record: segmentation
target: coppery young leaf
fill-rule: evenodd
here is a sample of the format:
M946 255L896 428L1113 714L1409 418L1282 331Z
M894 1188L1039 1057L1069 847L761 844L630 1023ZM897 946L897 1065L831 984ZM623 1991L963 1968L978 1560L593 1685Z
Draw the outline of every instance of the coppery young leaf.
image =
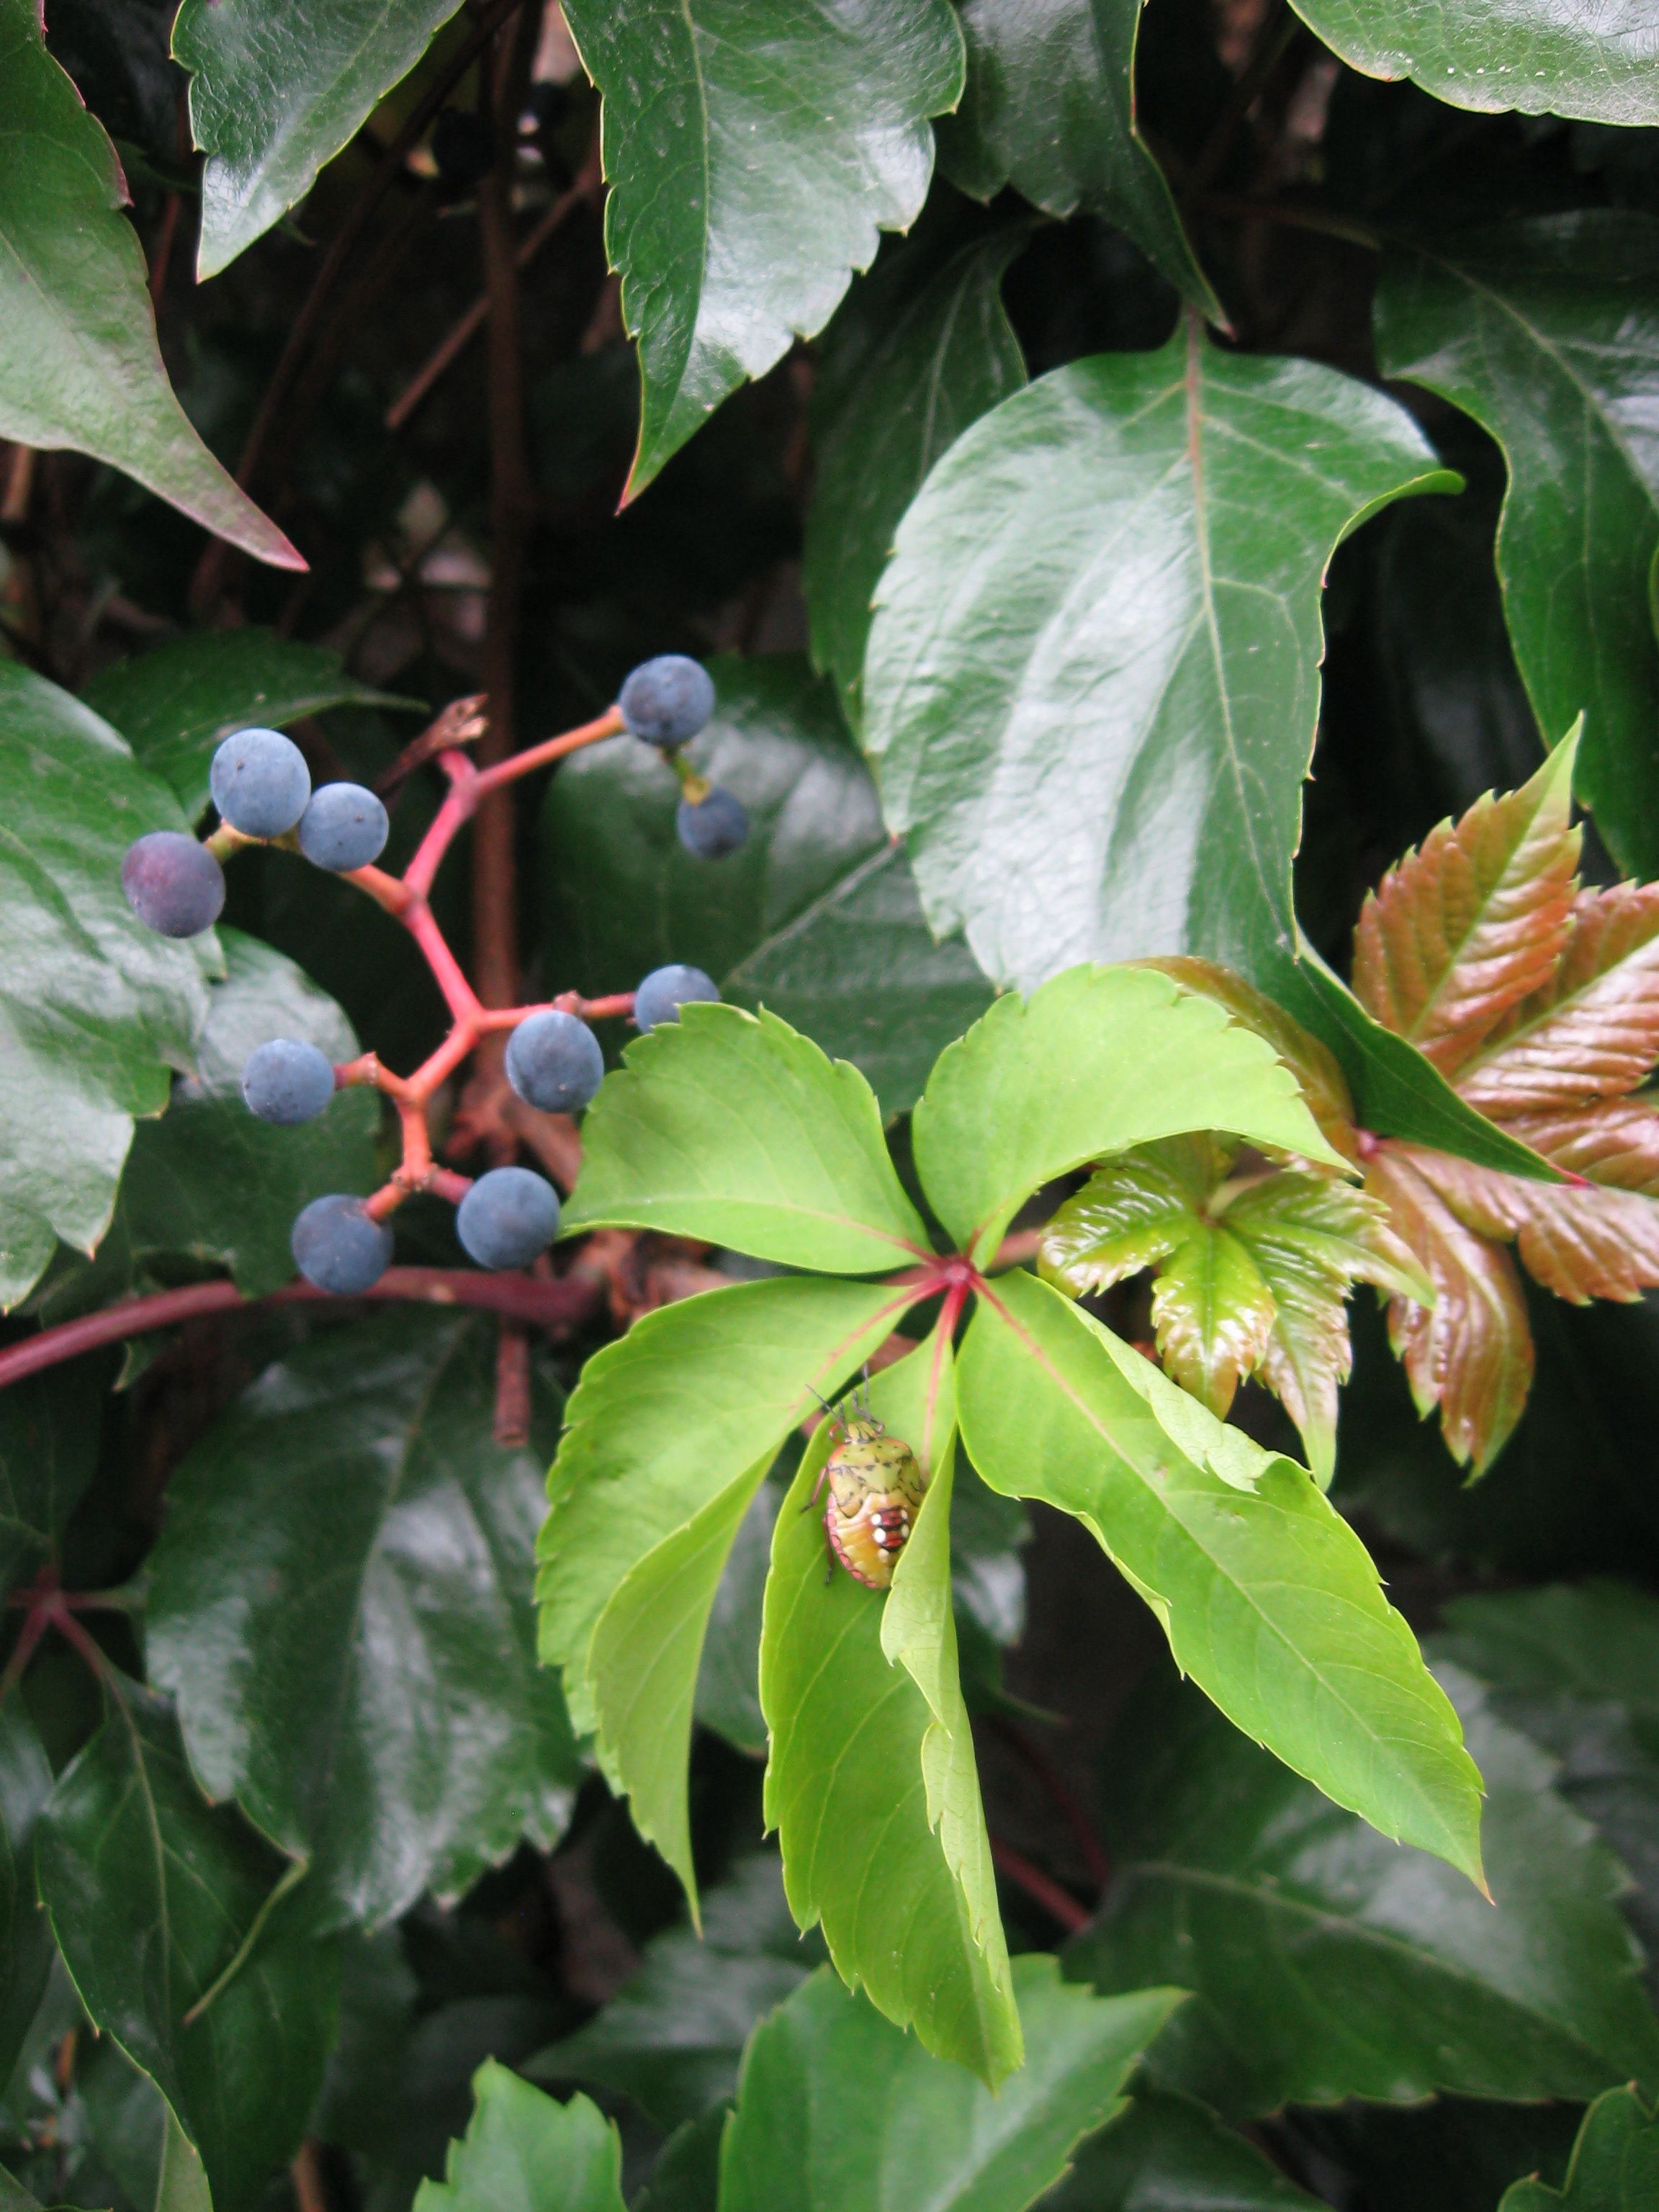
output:
M1525 1142L1565 1170L1602 1184L1659 1197L1659 1113L1640 1098L1615 1097L1584 1104L1510 1116L1504 1124Z
M1231 1158L1211 1136L1179 1137L1135 1148L1097 1170L1085 1187L1059 1209L1043 1231L1037 1270L1044 1279L1073 1297L1086 1296L1140 1272L1166 1256L1194 1230L1201 1207L1226 1172Z
M1632 1303L1645 1287L1659 1284L1659 1204L1635 1192L1598 1186L1544 1185L1487 1170L1453 1156L1426 1150L1414 1155L1417 1170L1468 1229L1486 1238L1516 1243L1520 1259L1534 1279L1559 1297L1579 1305L1598 1297Z
M1445 1157L1389 1140L1376 1146L1369 1164L1366 1188L1387 1204L1395 1229L1408 1244L1435 1287L1436 1303L1431 1309L1405 1297L1391 1300L1389 1316L1391 1343L1403 1364L1420 1415L1439 1409L1443 1435L1454 1458L1479 1475L1491 1464L1521 1416L1530 1386L1534 1355L1518 1273L1507 1250L1465 1226L1426 1177L1423 1166Z
M1357 931L1352 988L1367 1010L1383 1024L1413 1042L1445 1074L1462 1069L1514 1007L1548 986L1569 935L1581 836L1570 824L1571 781L1577 731L1566 737L1521 791L1480 799L1457 823L1443 823L1390 872L1365 904Z
M1157 1270L1151 1309L1158 1351L1165 1371L1220 1418L1228 1413L1240 1382L1256 1370L1267 1352L1277 1313L1274 1297L1249 1249L1220 1223L1194 1218L1188 1234L1176 1245Z
M1296 1077L1305 1100L1324 1134L1338 1151L1354 1158L1356 1138L1352 1097L1340 1066L1328 1048L1287 1013L1243 977L1212 962L1186 955L1150 958L1136 964L1154 968L1187 988L1217 1003L1242 1024L1263 1036Z

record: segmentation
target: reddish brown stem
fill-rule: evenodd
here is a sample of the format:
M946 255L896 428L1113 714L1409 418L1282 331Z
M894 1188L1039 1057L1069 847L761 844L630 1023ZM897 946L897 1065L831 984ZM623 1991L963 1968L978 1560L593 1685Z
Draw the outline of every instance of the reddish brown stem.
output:
M1073 1895L1020 1852L994 1834L989 1838L993 1861L999 1872L1035 1901L1069 1933L1075 1933L1089 1925L1092 1916Z

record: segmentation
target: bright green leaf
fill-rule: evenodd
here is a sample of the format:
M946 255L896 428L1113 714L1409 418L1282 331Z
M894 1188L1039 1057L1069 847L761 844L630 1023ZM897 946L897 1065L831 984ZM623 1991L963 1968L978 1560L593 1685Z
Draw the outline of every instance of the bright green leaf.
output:
M1048 1286L1018 1273L998 1279L975 1312L959 1364L958 1393L967 1449L992 1486L1047 1501L1080 1517L1158 1613L1179 1663L1239 1728L1387 1835L1417 1843L1480 1881L1479 1775L1462 1745L1455 1713L1425 1667L1407 1624L1388 1604L1364 1548L1302 1469L1222 1425L1141 1357Z
M898 2026L913 2026L927 2051L960 2061L993 2087L1020 2063L1019 2033L996 1902L965 1709L961 1702L949 1592L947 1461L953 1434L947 1371L935 1375L932 1343L873 1377L869 1392L876 1414L934 1474L910 1543L925 1542L917 1569L884 1594L861 1585L839 1567L827 1572L828 1540L811 1494L831 1446L831 1425L821 1423L777 1519L763 1635L760 1692L773 1742L765 1788L766 1820L780 1832L788 1901L801 1927L820 1924L838 1973Z
M1645 2108L1631 2088L1609 2089L1593 2102L1582 2124L1563 2191L1558 2191L1534 2178L1519 2181L1505 2192L1498 2212L1550 2212L1565 2203L1577 2212L1652 2212L1659 2203L1659 2118Z
M623 2212L620 2141L616 2128L586 2099L579 2095L562 2106L493 2060L480 2068L474 2080L475 2111L465 2139L451 2143L444 2181L424 2180L416 2194L416 2212Z
M772 1533L781 1494L775 1483L763 1483L752 1497L739 1526L711 1607L696 1686L694 1708L696 1720L753 1758L765 1756L768 1734L759 1702L757 1667L764 1584L769 1565Z
M653 1310L589 1360L568 1407L558 1455L548 1480L552 1504L538 1544L542 1658L562 1667L573 1719L585 1731L598 1722L589 1654L598 1621L613 1594L655 1547L680 1531L749 1469L763 1469L792 1428L813 1409L813 1390L831 1396L890 1330L908 1297L886 1285L788 1278L739 1285Z
M43 12L37 0L0 0L0 312L8 335L0 374L0 434L40 448L72 447L120 470L202 525L261 560L287 569L306 566L282 532L246 497L202 441L173 393L158 348L143 251L125 215L126 186L111 141L43 42Z
M191 76L190 108L193 142L209 156L203 171L198 279L216 275L306 195L320 168L348 143L386 94L416 66L437 29L456 12L456 0L283 0L275 10L263 0L185 0L173 25L173 52Z
M1229 1157L1208 1135L1200 1135L1168 1139L1119 1155L1093 1174L1083 1188L1063 1203L1044 1227L1038 1265L1042 1278L1073 1297L1091 1295L1154 1265L1170 1255L1192 1232L1199 1211L1224 1174Z
M1061 2172L1072 2146L1120 2109L1120 2090L1140 2051L1180 2002L1180 1992L1164 1988L1080 2005L1052 1959L1036 1954L1015 1960L1012 1972L1024 2036L1025 2063L994 2095L963 2069L942 2063L822 1970L757 2031L745 2057L736 2113L728 2125L721 2156L720 2212L851 2212L851 2207L929 2208L929 2212L1022 2212Z
M927 118L955 105L963 84L962 37L948 0L849 0L831 15L805 0L738 0L736 10L702 0L642 0L623 10L599 0L572 0L566 15L590 75L604 94L603 157L611 190L605 216L608 258L622 275L623 317L640 345L643 420L629 493L635 495L733 389L776 362L796 334L812 337L827 323L854 270L869 267L882 229L908 228L926 199L934 151Z
M1645 0L1607 0L1588 9L1571 0L1465 0L1449 9L1437 0L1294 0L1298 13L1351 66L1376 77L1410 77L1438 99L1459 107L1488 112L1515 109L1528 114L1548 112L1624 125L1659 124L1659 28Z
M1218 1415L1225 1417L1241 1381L1261 1364L1278 1316L1276 1301L1249 1248L1222 1223L1194 1222L1192 1233L1182 1238L1158 1269L1152 1294L1155 1340L1166 1372Z
M139 1685L112 1680L106 1723L61 1776L38 1825L36 1850L40 1893L76 1985L92 2018L155 2082L202 2156L216 2212L246 2212L259 2204L267 2181L297 2147L333 2039L337 1970L333 1948L313 1939L304 1883L295 1893L280 1861L228 1808L210 1808L192 1778L168 1707Z
M1320 1133L1291 1075L1262 1039L1226 1018L1220 1008L1150 969L1080 967L1056 978L1025 1001L1012 994L1000 1000L967 1036L941 1055L913 1121L916 1161L928 1198L948 1230L984 1264L1019 1206L1042 1184L1087 1162L1175 1133L1215 1128L1346 1168Z
M687 750L696 768L738 796L750 817L750 836L742 850L714 865L687 854L675 834L679 785L654 750L625 738L577 753L551 781L543 820L549 915L548 969L592 996L629 986L654 966L681 960L705 969L732 1003L767 1007L866 1073L889 1116L914 1104L938 1051L983 1011L992 991L960 939L937 945L921 913L904 854L887 838L870 772L850 745L832 690L795 654L741 660L719 656L709 664L719 696L714 723Z
M968 49L967 88L959 113L939 126L941 166L963 189L987 200L1009 183L1050 216L1068 216L1081 208L1103 217L1135 241L1172 285L1211 320L1224 319L1182 229L1168 184L1135 127L1134 58L1141 0L963 0L961 13Z
M835 678L854 725L874 592L900 520L933 464L966 426L1026 381L1023 356L1000 301L1000 280L1028 234L1018 227L967 244L932 269L920 260L924 246L897 254L855 287L826 335L814 385L812 424L815 469L804 543L802 584L809 611L814 663Z
M374 690L347 673L336 653L254 626L204 632L169 641L136 658L112 664L94 675L82 691L85 702L124 734L143 765L170 784L189 818L198 820L209 805L209 765L218 742L234 730L251 726L280 727L339 704L396 706L413 704Z
M557 1424L557 1395L538 1380L534 1442L517 1449L494 1443L494 1337L477 1320L408 1309L316 1339L264 1375L192 1450L170 1480L168 1517L150 1562L147 1646L153 1680L175 1694L193 1766L215 1797L231 1796L283 1849L313 1860L319 1922L376 1921L408 1909L424 1888L458 1894L526 1833L547 1848L561 1835L580 1774L555 1683L537 1668L530 1587L542 1474Z
M562 1234L616 1223L681 1234L795 1267L842 1273L873 1273L927 1256L927 1235L889 1160L878 1104L865 1079L847 1062L836 1063L775 1015L695 1003L629 1048L623 1069L608 1077L584 1121L582 1173L565 1212Z
M1322 2203L1295 2185L1259 2149L1197 2101L1175 2094L1148 2091L1132 2099L1127 2112L1079 2148L1068 2176L1042 2201L1042 2212L1315 2212Z
M9 2080L45 1991L53 1958L52 1931L46 1915L38 1906L33 1875L33 1841L39 1817L52 1790L52 1774L34 1726L15 1693L0 1708L0 2081Z
M167 1101L169 1067L187 1068L208 1009L198 947L159 937L136 920L121 890L120 863L130 842L147 830L187 826L167 787L137 767L121 738L87 708L15 662L0 662L0 933L8 951L0 985L0 1310L22 1297L52 1258L57 1239L89 1251L107 1227L136 1115L157 1113Z
M823 1955L817 1937L800 1936L789 1912L776 1857L758 1853L741 1862L732 1877L706 1893L702 1936L678 1927L647 1942L641 1970L587 2026L526 2062L525 2070L544 2080L592 2081L633 2097L657 2125L668 2130L717 2109L734 2092L742 2051L757 2021L798 1989Z
M27 1578L54 1555L68 1517L87 1487L96 1464L102 1425L102 1402L86 1370L71 1365L22 1378L0 1391L0 1588L8 1589Z
M1586 719L1575 785L1622 868L1631 875L1659 875L1659 775L1650 738L1659 711L1659 650L1650 605L1650 577L1659 545L1659 447L1651 426L1659 389L1659 222L1635 212L1601 210L1530 222L1393 252L1386 264L1376 308L1379 362L1388 375L1429 386L1474 416L1504 447L1510 478L1498 529L1497 560L1515 655L1544 734L1552 744L1582 711Z
M1175 1968L1201 1998L1178 2018L1154 2055L1153 2077L1203 2094L1237 2116L1353 2096L1409 2101L1438 2091L1511 2099L1583 2098L1632 2075L1651 2081L1659 2069L1659 2027L1641 1990L1639 1953L1618 1911L1620 1870L1589 1827L1553 1794L1551 1762L1488 1711L1474 1684L1449 1671L1488 1787L1485 1836L1493 1904L1431 1857L1388 1844L1230 1728L1190 1689L1167 1682L1148 1694L1112 1744L1106 1811L1117 1880L1103 1920L1073 1949L1073 1968L1106 1988L1129 1988Z

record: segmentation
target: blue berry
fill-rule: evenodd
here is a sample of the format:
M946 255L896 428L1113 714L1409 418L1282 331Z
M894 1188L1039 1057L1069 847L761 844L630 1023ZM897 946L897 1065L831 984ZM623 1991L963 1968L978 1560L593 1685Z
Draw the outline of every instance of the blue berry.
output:
M337 782L323 786L315 792L298 820L298 839L301 853L317 866L335 872L348 872L373 863L385 848L389 826L386 809L375 793L356 783Z
M522 1100L544 1111L572 1113L587 1106L604 1076L603 1055L597 1039L586 1024L565 1011L553 1010L531 1015L513 1030L506 1049L505 1069L510 1085Z
M712 979L695 967L672 963L653 971L638 985L635 1000L635 1020L641 1032L678 1019L681 1006L690 1001L718 1001L720 994Z
M683 654L666 654L655 657L635 668L623 683L617 702L628 729L634 736L665 750L672 750L696 736L708 722L715 704L714 684L701 664Z
M291 1236L291 1250L299 1272L318 1289L334 1295L357 1295L373 1286L390 1264L394 1249L392 1231L369 1216L362 1199L343 1194L330 1194L311 1202L297 1216Z
M250 1110L260 1120L282 1126L295 1126L315 1119L329 1104L335 1087L332 1065L320 1050L310 1043L281 1037L266 1042L255 1050L246 1063L241 1079L242 1095Z
M700 804L683 798L677 811L677 830L680 843L689 851L701 859L717 860L739 849L749 837L750 823L746 811L731 791L714 786Z
M547 1248L556 1232L560 1216L559 1200L550 1183L526 1169L511 1166L491 1170L477 1181L460 1202L456 1217L457 1234L467 1254L483 1268L499 1269L526 1267Z
M222 872L216 857L194 838L179 832L154 831L139 837L129 847L123 859L121 877L124 891L134 912L149 928L171 938L191 938L210 927L222 911L226 894Z
M210 769L210 794L222 820L247 836L275 838L293 829L304 811L311 792L310 775L301 753L288 738L274 730L253 726L231 734L216 749Z

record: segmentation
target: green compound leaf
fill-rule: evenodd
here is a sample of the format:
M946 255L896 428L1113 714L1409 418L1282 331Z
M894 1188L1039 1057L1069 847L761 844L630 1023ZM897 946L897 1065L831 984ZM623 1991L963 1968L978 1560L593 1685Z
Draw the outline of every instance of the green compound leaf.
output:
M1225 319L1186 239L1167 181L1136 130L1133 73L1140 0L963 0L962 18L968 49L967 87L959 112L939 125L940 165L963 190L988 200L1009 183L1045 213L1063 217L1085 208L1123 230L1191 304L1214 322Z
M126 185L112 143L43 41L39 0L0 0L0 312L8 337L0 368L0 434L40 448L72 447L120 470L202 525L261 560L290 569L306 566L282 532L245 495L202 441L174 395L159 351L143 250L125 215Z
M1559 2191L1534 2178L1517 2182L1504 2195L1498 2212L1553 2212L1564 2204L1576 2212L1650 2212L1659 2202L1659 2118L1645 2108L1632 2089L1623 2087L1607 2090L1592 2103L1581 2126L1563 2190Z
M415 2197L416 2212L624 2212L621 2188L621 2142L617 2130L586 2097L577 2096L563 2106L492 2059L479 2068L473 2080L475 2109L465 2138L450 2144L444 2182L423 2179Z
M776 1016L695 1003L628 1049L623 1069L607 1077L584 1122L582 1172L563 1218L565 1236L605 1224L653 1228L704 1240L794 1267L840 1273L873 1273L927 1255L927 1233L890 1163L875 1096L856 1068L829 1059Z
M730 392L778 361L795 335L812 337L827 323L853 272L870 266L882 229L907 229L926 199L934 152L927 118L955 105L963 88L963 40L949 0L840 0L832 13L805 0L739 0L737 8L705 0L645 0L622 10L602 0L572 0L566 15L590 75L604 94L603 163L611 189L605 222L608 258L622 275L623 317L639 343L643 403L640 441L626 495L635 496Z
M813 490L805 527L802 574L815 665L834 678L854 726L873 596L900 520L934 463L966 427L1025 382L1024 356L1000 302L1001 277L1029 234L1023 226L965 245L928 274L919 246L898 254L855 287L826 335L812 394Z
M214 750L230 732L251 726L283 727L303 717L340 705L398 707L416 703L378 691L346 673L337 655L318 646L300 643L255 625L173 639L134 659L112 664L94 674L81 693L84 702L125 736L142 764L170 785L191 822L198 820L209 805L209 770Z
M1134 2095L1126 2113L1079 2148L1067 2177L1042 2200L1042 2212L1316 2212L1322 2203L1295 2185L1252 2144L1194 2100L1172 2093L1148 2092Z
M913 2027L928 2051L958 2061L994 2087L1022 2063L1019 2033L957 1662L955 1632L949 1601L949 1458L954 1431L948 1368L931 1344L878 1374L869 1385L872 1406L892 1434L905 1437L933 1478L910 1542L925 1547L903 1588L908 1549L888 1594L864 1587L838 1567L827 1573L827 1537L811 1493L832 1445L830 1423L821 1423L777 1519L762 1636L761 1697L773 1741L765 1790L766 1821L780 1832L789 1905L803 1929L820 1923L837 1972L899 2027Z
M592 2081L633 2097L658 2127L669 2130L716 2110L734 2093L743 2049L757 2022L796 1990L823 1955L818 1941L800 1936L787 1907L778 1860L769 1853L742 1861L732 1877L705 1895L702 1936L678 1927L647 1943L641 1969L587 2026L526 2062L525 2069L540 2079Z
M1025 2064L994 2094L962 2069L942 2063L822 1970L757 2030L745 2057L738 2105L721 2150L720 2212L848 2212L851 2207L924 2207L933 2212L1021 2212L1060 2175L1073 2144L1121 2109L1121 2089L1140 2051L1181 2001L1182 1992L1164 1988L1080 2005L1052 1959L1036 1954L1015 1960L1012 1978L1024 2037Z
M0 937L8 949L0 985L0 1310L24 1297L52 1257L57 1239L89 1252L107 1229L135 1115L159 1113L167 1097L169 1067L188 1067L208 1010L198 946L167 939L143 927L128 906L120 885L120 863L130 842L147 830L187 827L167 787L138 768L117 733L69 695L12 662L0 662Z
M1659 123L1659 27L1644 0L1618 0L1588 9L1565 0L1463 0L1450 9L1436 0L1295 0L1297 13L1350 66L1376 77L1408 77L1450 106L1481 112L1549 112L1625 125Z
M1072 1951L1072 1968L1105 1988L1130 1988L1176 1966L1200 1999L1178 2017L1152 2058L1152 2077L1205 2095L1236 2117L1352 2096L1409 2101L1438 2091L1502 2099L1583 2098L1632 2075L1650 2082L1659 2067L1659 2027L1640 1987L1640 1954L1617 1909L1622 1872L1588 1826L1551 1789L1552 1763L1491 1713L1470 1678L1447 1670L1489 1790L1484 1830L1494 1908L1433 1859L1387 1844L1232 1730L1190 1689L1166 1680L1143 1699L1112 1747L1107 1805L1117 1878L1106 1916Z
M1407 1626L1387 1602L1364 1548L1301 1468L1225 1427L1146 1361L1045 1284L1015 1273L997 1279L976 1310L959 1361L958 1393L966 1449L991 1486L1054 1504L1080 1518L1158 1614L1178 1662L1237 1727L1386 1835L1420 1844L1480 1884L1480 1779L1449 1704L1425 1668Z
M558 1422L556 1391L538 1378L533 1442L516 1450L494 1443L494 1339L479 1322L410 1309L317 1339L270 1370L190 1453L170 1481L168 1516L151 1560L146 1646L154 1680L175 1694L193 1767L215 1797L234 1796L260 1829L291 1853L311 1859L319 1924L384 1919L406 1910L425 1888L455 1896L527 1835L547 1849L561 1836L581 1772L554 1682L537 1667L530 1583L543 1472Z
M102 1428L102 1403L99 1391L88 1387L88 1370L72 1364L20 1379L0 1392L0 1588L9 1589L28 1578L55 1554L67 1520L90 1481L96 1464Z
M1504 447L1510 479L1498 530L1497 560L1514 653L1540 724L1550 740L1584 714L1576 787L1625 872L1648 878L1659 874L1659 772L1650 737L1659 710L1659 644L1654 629L1649 587L1659 539L1659 447L1651 428L1659 380L1659 222L1635 213L1603 210L1515 224L1395 252L1387 261L1376 307L1379 360L1387 374L1431 388L1474 417Z
M712 975L727 1000L754 1009L763 1004L866 1075L889 1116L913 1105L938 1052L983 1011L992 990L960 938L936 945L902 850L888 839L870 773L849 744L830 685L813 677L803 656L779 654L744 661L720 656L709 664L720 702L711 726L687 749L696 768L735 793L750 817L750 837L740 852L713 865L686 854L674 831L679 787L656 751L628 738L578 752L550 782L542 828L548 884L549 968L592 996L629 987L656 965L684 960Z
M930 1201L960 1246L985 1265L1018 1207L1041 1185L1088 1162L1164 1136L1215 1127L1345 1170L1348 1164L1326 1143L1301 1097L1295 1078L1260 1036L1227 1019L1220 1007L1149 969L1080 967L1054 979L1024 1002L1013 994L1000 1000L967 1036L941 1055L913 1120L916 1164Z
M814 1408L813 1390L830 1398L890 1330L912 1294L875 1285L795 1278L757 1281L684 1300L641 1316L627 1335L590 1358L569 1403L557 1458L547 1480L551 1504L538 1544L541 1657L562 1667L573 1720L583 1732L597 1727L601 1686L593 1680L592 1644L602 1613L632 1571L746 1474L766 1466L790 1431ZM626 1751L614 1746L610 1753L626 1784ZM696 1652L685 1653L695 1681Z
M332 1947L313 1938L307 1889L231 1808L210 1807L187 1767L178 1730L165 1703L137 1684L112 1679L109 1717L59 1778L36 1831L40 1891L74 1983L94 2021L151 2078L203 2160L216 2212L252 2212L270 2176L297 2148L334 2039L338 1960Z
M284 0L274 9L265 0L185 0L173 27L173 55L191 75L190 108L194 143L208 157L203 171L198 279L216 275L306 195L320 168L347 144L381 100L416 64L437 29L457 11L454 0Z
M43 1746L20 1696L13 1695L0 1708L0 2070L9 2081L46 1990L55 1953L51 1926L37 1899L33 1866L34 1838L40 1814L52 1792L52 1775Z

